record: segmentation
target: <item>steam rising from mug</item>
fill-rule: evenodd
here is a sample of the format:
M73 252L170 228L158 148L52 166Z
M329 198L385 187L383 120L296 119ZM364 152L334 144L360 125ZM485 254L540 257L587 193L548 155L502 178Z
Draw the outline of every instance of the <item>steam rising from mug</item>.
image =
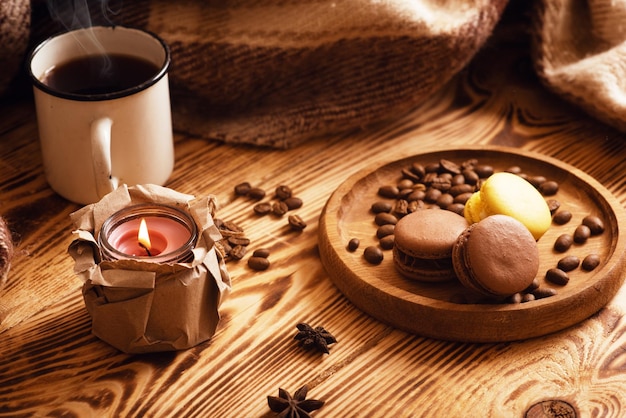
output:
M89 6L89 2L86 0L48 0L47 5L51 18L62 25L67 31L92 27L92 22ZM101 0L93 3L99 5L101 14L109 24L114 24L108 15L115 15L119 12L112 10L108 0Z
M119 13L111 8L109 0L101 0L89 2L88 0L47 0L47 4L50 16L53 20L57 22L67 31L71 31L77 29L91 28L93 24L90 9L90 4L94 7L99 7L101 14L108 24L113 25L113 21L109 16L114 16ZM103 59L101 69L103 73L107 72L110 68L111 64L105 53L104 49L98 40L95 36L88 37L88 43L82 42L81 45L83 49L97 55L102 55Z

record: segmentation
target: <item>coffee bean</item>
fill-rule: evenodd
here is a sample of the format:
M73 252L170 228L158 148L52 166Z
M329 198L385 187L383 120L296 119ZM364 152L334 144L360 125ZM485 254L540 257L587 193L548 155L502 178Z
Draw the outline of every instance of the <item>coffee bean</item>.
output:
M519 175L522 171L521 167L517 166L511 166L504 170L506 172Z
M558 192L559 186L559 184L555 181L549 180L551 181L545 181L539 185L538 190L545 196L550 196L554 195Z
M569 277L567 273L557 268L552 268L547 271L545 276L546 280L558 285L566 285L569 281Z
M290 187L285 185L279 185L275 190L275 194L276 198L280 200L284 200L292 196L292 191Z
M538 288L539 288L540 284L538 280L535 277L532 282L524 291L526 293L531 293Z
M287 205L284 201L277 201L272 204L272 212L275 216L279 216L279 217L284 215L289 211L289 207Z
M464 193L456 196L454 199L454 203L460 203L464 205L474 193L472 192L467 192L469 193Z
M394 233L395 225L391 224L381 225L377 230L376 235L378 239L380 239L386 236L391 235Z
M371 264L380 264L383 260L384 256L382 250L379 248L375 246L368 246L364 251L363 255L364 255L365 260Z
M604 224L602 220L598 217L589 215L582 219L582 224L588 227L591 235L596 235L601 234L604 230Z
M467 184L473 185L477 185L479 182L480 177L479 176L475 171L470 169L467 169L462 172Z
M571 220L572 216L572 213L566 210L561 210L556 213L553 218L553 222L559 225L563 225L567 223Z
M560 202L554 199L548 199L547 202L548 207L551 214L553 216L560 207Z
M375 217L375 223L379 226L385 225L386 224L390 224L394 225L397 223L398 219L393 215L389 213L383 212L382 213L378 213Z
M378 201L374 203L373 203L371 207L371 211L376 214L386 212L390 212L392 208L392 207L391 203L383 201Z
M357 250L360 244L360 240L357 238L353 238L349 240L347 247L348 251L353 252Z
M474 167L474 171L479 177L480 178L487 178L491 176L494 172L494 168L493 167L489 165L481 164L482 165L477 165Z
M256 200L260 200L264 198L266 194L266 192L262 189L258 187L253 187L249 190L248 195L249 197Z
M424 209L425 205L423 201L422 200L418 200L416 201L410 201L409 204L408 209L409 213L412 213L422 209Z
M554 249L559 252L564 252L568 250L571 246L573 243L573 237L569 234L561 234L556 240L554 244Z
M459 173L459 174L454 175L452 179L451 178L451 183L452 187L458 186L465 185L465 179L463 175Z
M238 260L242 259L245 255L247 251L246 246L241 245L237 245L231 248L233 249L228 254L234 259Z
M463 204L459 203L454 203L452 204L447 206L445 209L450 211L456 213L461 216L464 216L464 210L465 206Z
M545 177L540 175L535 175L537 176L531 176L527 178L527 181L531 183L535 188L539 188L545 181L546 183L546 179Z
M522 302L522 298L523 298L522 294L518 292L508 297L507 296L506 302L512 304L518 304Z
M530 302L535 300L535 298L534 294L531 293L527 293L522 296L522 298L521 302L523 303Z
M255 250L252 255L253 257L257 257L268 258L270 254L270 250L267 248L261 248Z
M426 194L424 200L429 203L435 203L442 193L441 191L435 188L429 188L426 192Z
M585 243L590 236L591 234L590 228L586 225L582 224L575 229L574 236L574 242L578 243L579 244Z
M403 217L409 213L408 208L408 201L407 201L403 199L398 199L400 200L397 200L393 210L393 213L399 218Z
M236 195L243 196L247 195L251 189L251 186L249 182L243 182L235 186L234 190Z
M441 208L445 208L454 203L454 199L452 195L448 193L444 193L437 199L436 204Z
M441 171L453 174L460 174L461 170L460 166L453 162L449 160L443 159L441 159L439 163Z
M428 164L424 167L427 174L430 173L438 173L440 168L440 167L439 163L431 163L429 164Z
M303 206L303 202L300 198L293 196L292 196L285 199L284 202L287 206L289 211L290 210L294 210L299 208Z
M420 178L421 178L425 175L426 171L424 166L422 164L418 163L413 163L410 168L410 171Z
M256 214L261 215L265 215L271 212L272 210L272 205L268 202L262 202L255 205L254 205L253 209Z
M448 192L455 197L463 194L472 193L474 192L474 188L472 185L466 184L458 184L460 185L456 185L452 186Z
M248 246L250 243L250 239L246 238L247 237L235 236L229 236L227 240L230 245L234 247L235 246Z
M414 183L412 180L405 178L398 182L397 187L399 190L408 189L412 189L413 185L414 187Z
M425 191L420 189L413 189L412 193L407 196L406 200L410 202L413 201L424 200L426 195Z
M395 238L393 234L385 236L379 240L380 247L384 250L389 250L393 248L395 242Z
M558 261L557 266L560 270L567 272L571 271L577 268L580 264L580 260L577 256L571 255L563 258Z
M289 215L288 217L288 221L289 225L293 230L297 231L301 231L306 228L307 224L306 223L300 216L296 215Z
M600 256L597 254L588 254L583 260L581 266L582 269L586 271L591 271L595 269L600 263Z
M248 266L254 270L258 271L262 271L267 269L270 265L270 261L267 258L263 257L253 256L248 259Z
M390 198L394 199L398 197L399 193L399 189L395 186L391 185L384 185L386 186L381 186L378 191L378 193L381 197Z
M537 299L541 299L554 296L558 293L555 289L551 288L543 287L542 287L535 289L532 293L535 297Z

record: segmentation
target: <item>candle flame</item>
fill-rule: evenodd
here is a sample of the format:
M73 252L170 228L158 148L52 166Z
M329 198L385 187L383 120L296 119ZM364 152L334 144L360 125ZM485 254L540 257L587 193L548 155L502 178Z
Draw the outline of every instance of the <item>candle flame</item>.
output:
M138 233L138 241L140 245L144 248L145 248L148 253L148 255L151 248L151 243L149 234L146 222L144 218L141 219L139 230Z

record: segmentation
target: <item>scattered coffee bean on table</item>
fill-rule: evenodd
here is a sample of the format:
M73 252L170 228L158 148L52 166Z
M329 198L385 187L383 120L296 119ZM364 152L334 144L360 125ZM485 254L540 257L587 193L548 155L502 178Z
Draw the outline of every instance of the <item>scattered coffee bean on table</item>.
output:
M255 205L254 204L253 210L256 214L261 215L261 216L266 215L272 212L272 205L268 202L261 202Z
M256 200L260 200L264 198L266 194L266 192L262 189L258 187L252 187L248 192L247 196L251 198Z
M268 258L270 254L270 250L267 248L260 248L255 250L254 251L252 255L252 256L257 257Z
M307 224L306 223L300 216L296 215L289 215L288 218L288 223L291 228L292 229L296 231L301 231L306 228Z
M285 185L279 185L275 190L275 194L276 198L280 200L284 200L291 197L292 195L292 191L290 187Z
M249 192L251 189L251 184L248 182L243 182L235 186L235 194L241 196L246 196Z
M268 259L264 257L255 256L251 256L248 260L248 266L254 270L258 271L262 271L267 269L270 265L270 263Z

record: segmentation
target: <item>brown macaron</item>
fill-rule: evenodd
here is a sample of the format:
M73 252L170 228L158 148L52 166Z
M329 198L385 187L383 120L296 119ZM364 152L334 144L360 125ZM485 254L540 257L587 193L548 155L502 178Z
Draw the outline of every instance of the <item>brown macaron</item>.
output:
M532 234L521 222L509 216L500 214L490 216L468 227L459 237L453 249L452 257L454 269L459 280L466 287L487 296L496 297L506 297L522 291L530 286L539 269L539 252L537 244Z
M394 242L393 255L395 268L407 278L427 282L441 282L456 278L451 258L453 246L460 234L468 227L468 223L464 217L450 211L437 209L424 209L405 216L399 220L394 229Z

